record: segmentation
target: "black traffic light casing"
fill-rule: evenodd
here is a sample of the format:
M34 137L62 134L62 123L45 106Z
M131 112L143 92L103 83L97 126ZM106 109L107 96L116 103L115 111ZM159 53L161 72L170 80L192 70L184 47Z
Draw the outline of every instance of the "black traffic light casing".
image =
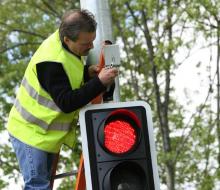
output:
M110 103L95 105L91 105L84 108L80 112L80 124L82 140L83 152L85 169L87 190L159 190L159 180L157 166L155 146L153 138L153 132L151 111L149 106L146 102L140 101L135 101L131 102L124 102Z

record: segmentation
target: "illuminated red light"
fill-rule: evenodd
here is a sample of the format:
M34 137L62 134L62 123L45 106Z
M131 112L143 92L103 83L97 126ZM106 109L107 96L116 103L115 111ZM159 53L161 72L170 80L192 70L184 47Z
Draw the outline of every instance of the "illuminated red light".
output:
M123 120L117 119L119 120L114 120L110 122L107 124L106 125L104 129L104 144L105 148L111 152L118 154L126 153L127 152L132 149L135 143L136 143L137 135L135 130L130 123L124 120Z

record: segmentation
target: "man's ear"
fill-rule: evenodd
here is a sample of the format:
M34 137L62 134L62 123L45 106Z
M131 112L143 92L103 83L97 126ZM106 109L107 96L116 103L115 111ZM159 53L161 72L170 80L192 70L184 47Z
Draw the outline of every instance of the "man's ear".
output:
M68 37L64 36L64 43L67 44L69 43L70 39Z

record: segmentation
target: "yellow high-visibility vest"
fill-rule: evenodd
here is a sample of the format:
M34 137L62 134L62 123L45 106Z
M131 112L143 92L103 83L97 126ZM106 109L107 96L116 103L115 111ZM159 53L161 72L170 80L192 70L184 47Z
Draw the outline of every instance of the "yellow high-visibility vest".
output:
M21 141L27 144L42 150L55 153L59 152L61 145L66 144L71 147L74 145L75 139L75 128L78 117L78 110L70 113L65 113L60 110L47 92L43 89L38 80L36 69L36 64L47 61L62 63L62 65L67 75L73 90L79 88L83 81L83 73L84 67L82 61L62 47L58 31L56 31L43 42L33 56L27 67L20 87L17 94L15 102L10 112L7 125L8 132Z

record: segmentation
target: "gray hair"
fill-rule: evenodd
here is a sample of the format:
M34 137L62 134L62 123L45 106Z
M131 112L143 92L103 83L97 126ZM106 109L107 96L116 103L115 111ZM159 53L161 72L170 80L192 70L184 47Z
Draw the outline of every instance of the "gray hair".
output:
M71 10L69 11L63 15L61 23L59 29L59 33L60 39L62 43L64 42L64 38L65 36L72 40L72 41L76 41L78 38L80 32L94 32L96 31L97 23L94 18L94 15L90 12L87 10Z

